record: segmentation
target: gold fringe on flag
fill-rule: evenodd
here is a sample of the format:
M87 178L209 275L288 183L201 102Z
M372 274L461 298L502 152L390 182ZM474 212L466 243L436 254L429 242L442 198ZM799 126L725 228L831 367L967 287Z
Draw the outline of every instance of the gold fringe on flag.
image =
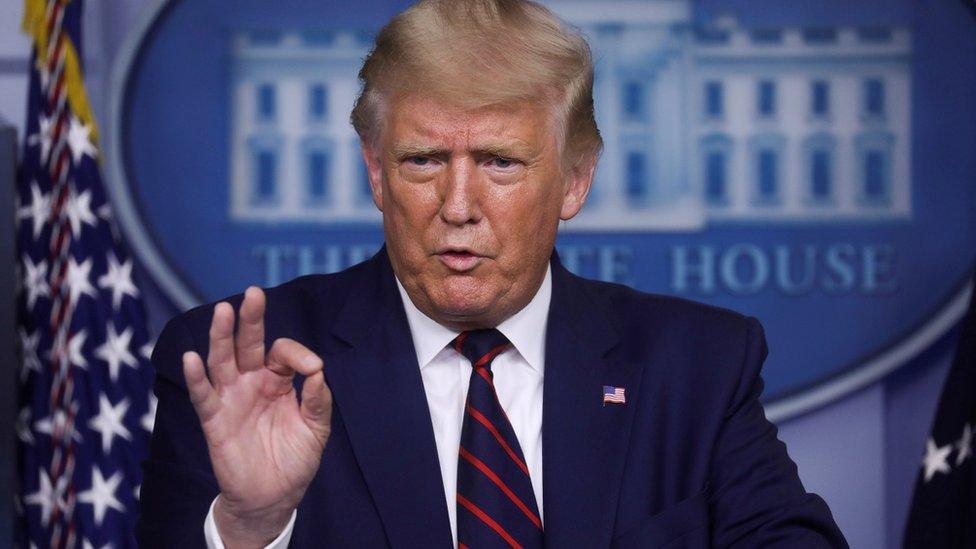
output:
M93 145L98 146L98 130L89 101L86 94L81 66L77 53L68 33L62 32L65 56L64 73L68 104L72 113L86 126L90 128L89 137ZM48 41L47 8L48 3L44 0L25 0L24 9L24 15L21 27L24 32L32 37L37 61L40 70L46 70L46 45ZM60 3L65 9L71 0L52 0L52 3Z

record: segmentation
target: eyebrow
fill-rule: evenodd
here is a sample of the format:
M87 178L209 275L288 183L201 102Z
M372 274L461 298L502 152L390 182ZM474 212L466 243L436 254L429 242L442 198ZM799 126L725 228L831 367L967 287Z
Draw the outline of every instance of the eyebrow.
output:
M395 144L392 149L392 154L394 158L407 158L415 156L435 156L447 154L447 151L438 147L421 145L405 144Z
M519 140L515 140L508 143L500 144L487 144L475 145L470 152L479 155L503 157L501 158L535 156L529 145ZM393 145L391 153L393 157L399 159L417 156L446 156L450 154L449 150L440 147L406 143Z

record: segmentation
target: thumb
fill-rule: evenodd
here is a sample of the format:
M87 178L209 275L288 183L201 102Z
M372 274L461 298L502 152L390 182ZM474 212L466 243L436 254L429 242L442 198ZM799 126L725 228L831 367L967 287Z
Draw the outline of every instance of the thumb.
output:
M331 391L325 381L322 369L305 378L302 386L300 411L307 424L325 443L331 431L332 399Z

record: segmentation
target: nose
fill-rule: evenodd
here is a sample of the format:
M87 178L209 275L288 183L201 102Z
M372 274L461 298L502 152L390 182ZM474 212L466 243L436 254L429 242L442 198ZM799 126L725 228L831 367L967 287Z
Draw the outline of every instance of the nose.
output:
M444 222L451 225L460 226L471 223L477 223L482 218L481 205L481 186L478 180L478 174L472 162L465 160L458 160L451 163L442 183L440 216Z

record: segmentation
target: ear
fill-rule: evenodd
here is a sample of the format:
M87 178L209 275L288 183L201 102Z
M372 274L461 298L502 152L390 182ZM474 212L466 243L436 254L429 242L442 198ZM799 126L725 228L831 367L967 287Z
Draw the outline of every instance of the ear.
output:
M383 196L382 173L381 150L377 145L371 144L361 139L361 147L374 203L381 212L383 211Z
M571 168L565 182L563 201L560 216L561 220L566 221L576 216L584 204L589 192L594 178L597 161L597 155L589 155Z

